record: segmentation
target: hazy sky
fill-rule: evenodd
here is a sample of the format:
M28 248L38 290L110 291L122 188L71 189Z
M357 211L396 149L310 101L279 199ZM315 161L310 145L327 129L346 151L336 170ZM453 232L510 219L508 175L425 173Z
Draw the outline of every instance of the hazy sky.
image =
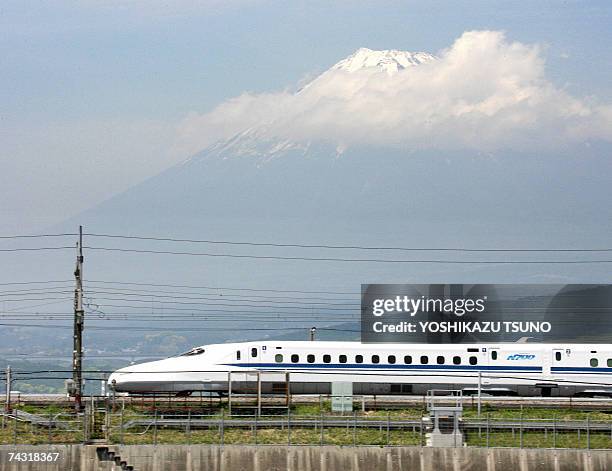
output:
M484 2L340 1L165 1L157 0L28 2L5 0L0 9L0 183L2 190L0 233L25 232L40 229L82 210L186 158L194 143L185 141L184 124L211 111L217 105L246 91L258 94L292 89L361 47L433 52L437 54L471 29L504 31L506 40L537 47L544 66L546 81L559 92L586 102L612 103L612 29L612 7L609 2Z

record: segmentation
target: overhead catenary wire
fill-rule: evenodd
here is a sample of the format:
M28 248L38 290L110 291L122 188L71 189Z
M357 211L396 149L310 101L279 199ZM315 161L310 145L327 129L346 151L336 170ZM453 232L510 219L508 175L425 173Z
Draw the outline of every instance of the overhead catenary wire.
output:
M220 331L227 332L227 328L213 328L209 327L201 328L194 327L182 328L168 327L164 328L147 326L143 327L134 326L130 326L130 330L143 331L160 331L164 332L173 331L184 331L188 332L193 331ZM292 331L299 330L296 326L290 327L242 327L240 331ZM27 327L38 327L64 329L72 329L71 326L56 325L32 324L25 325L21 324L5 323L0 323L0 326ZM89 325L87 329L94 330L125 330L126 326ZM345 329L339 329L323 327L317 327L317 331L321 330L347 332L360 332L358 331L348 331Z
M77 233L55 233L53 234L28 234L6 235L0 235L0 240L21 239L28 239L47 238L70 237L77 236Z
M26 281L12 282L8 282L0 283L0 286L23 285L32 285L47 284L70 283L73 281L71 280L46 280L42 281Z
M241 304L231 303L209 302L183 301L172 300L167 302L168 304L189 305L220 306L252 308L262 308L266 307L271 308L275 308L280 306L261 304ZM138 299L115 297L99 296L95 299L99 300L122 301L126 301L140 303L151 304L151 300L143 299ZM290 305L292 306L284 306L292 309L297 309L309 311L313 310L313 306L302 306ZM342 311L351 310L357 308L337 307L325 307L326 310L335 311ZM162 301L158 302L162 304Z
M612 248L605 247L597 248L479 248L457 247L440 247L372 246L352 244L315 244L239 241L150 236L98 233L90 232L83 235L94 238L180 243L258 247L364 251L438 252L483 253L603 253L612 252ZM573 264L612 263L612 260L587 259L583 260L455 260L433 259L420 260L367 258L317 257L265 255L159 250L110 247L88 246L92 250L117 251L123 252L196 256L290 260L382 263L483 264L555 264L568 263ZM73 237L77 233L59 233L57 234L29 234L0 236L0 240L44 238L59 237ZM37 247L1 248L0 252L56 250L72 249L71 245L57 247Z
M200 288L209 290L209 292L180 291L172 290L134 288L110 286L106 284L100 284L93 282L88 282L89 289L97 290L98 289L112 290L120 293L125 292L141 294L144 298L150 293L184 295L184 294L206 296L212 296L225 299L232 298L250 298L273 299L308 300L327 301L354 301L359 293L354 293L351 299L346 298L298 295L299 293L291 296L267 294L257 294L253 293L245 294L237 294L230 291L238 291L242 288L232 288L228 289L218 288Z
M174 284L147 282L113 281L106 280L86 279L86 283L114 284L139 286L158 287L180 288L189 289L204 289L213 290L259 292L284 293L309 294L321 294L344 295L358 295L360 292L340 291L303 290L297 290L274 288L261 288L239 287L217 286L198 285L178 284Z
M0 296L17 295L22 295L22 293L41 293L53 291L58 289L65 290L72 288L71 286L67 285L60 286L45 287L35 288L16 289L6 290L0 290Z
M100 300L127 300L136 302L140 302L164 304L181 303L175 300L187 301L223 301L224 305L249 306L243 303L266 303L283 307L288 307L296 305L315 307L336 306L359 306L359 302L328 302L317 300L310 301L298 299L294 301L287 297L287 300L282 300L265 298L261 299L243 298L243 297L236 299L230 296L192 296L158 295L137 293L87 290L85 294L89 298ZM9 302L25 302L43 300L48 300L47 298L33 297L31 296L48 296L67 294L73 293L73 290L64 290L62 291L48 291L36 293L22 293L0 294L0 301ZM200 303L192 303L182 302L182 304L220 305L221 304L204 302ZM120 298L111 298L107 296L123 296ZM338 299L331 299L327 301L343 301ZM48 298L48 299L67 299L65 298ZM12 296L10 299L5 296Z
M612 248L561 248L557 249L525 248L475 248L453 247L420 247L386 246L344 245L322 244L283 243L265 242L235 241L204 239L193 239L173 237L138 236L132 235L92 233L84 233L85 236L103 238L136 240L145 241L156 241L186 243L209 244L266 247L291 248L313 248L322 249L345 250L386 251L424 252L433 251L468 252L581 252L612 252Z
M50 247L30 247L8 248L0 248L0 252L12 252L43 251L47 251L68 250L66 249L74 250L74 246L54 246Z
M97 251L142 254L175 255L208 257L217 258L249 259L266 260L293 261L331 262L356 263L377 263L406 264L484 264L489 265L512 264L526 264L530 265L547 264L601 264L612 263L612 259L555 260L461 260L439 259L398 259L364 258L319 257L263 255L224 253L180 251L126 248L94 246L84 246L85 249Z
M132 298L137 297L146 301L157 300L157 302L175 302L172 300L205 300L216 301L221 300L229 302L240 303L250 302L259 303L282 304L282 305L291 304L303 305L344 306L359 306L361 303L347 302L338 303L319 301L315 301L305 302L293 300L281 301L269 299L254 299L250 298L232 299L225 296L218 296L214 297L208 296L191 296L163 295L122 292L117 293L109 291L99 291L95 290L87 290L86 294L101 295L113 295L128 296ZM104 299L102 296L96 299Z

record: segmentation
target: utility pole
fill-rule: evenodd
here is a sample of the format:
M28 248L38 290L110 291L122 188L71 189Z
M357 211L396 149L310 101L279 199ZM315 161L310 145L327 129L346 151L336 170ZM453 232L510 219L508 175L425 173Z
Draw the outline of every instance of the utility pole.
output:
M314 341L315 339L316 327L311 327L310 332L310 341Z
M11 368L10 366L7 366L6 371L6 393L5 412L10 414L11 410L11 385L12 381Z
M478 370L478 401L477 406L478 418L480 418L481 414L481 409L482 389L482 371Z
M75 273L74 271L76 286L75 286L74 309L73 349L73 393L75 400L75 411L80 413L82 405L82 338L84 317L83 300L83 260L84 260L82 248L82 226L79 226L79 241L77 245L77 255Z

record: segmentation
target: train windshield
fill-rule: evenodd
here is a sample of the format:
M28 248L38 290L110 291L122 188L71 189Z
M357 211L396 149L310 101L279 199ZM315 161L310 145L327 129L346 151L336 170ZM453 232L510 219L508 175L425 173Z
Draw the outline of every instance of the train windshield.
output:
M180 355L181 356L191 356L203 354L205 351L205 349L201 347L196 347Z

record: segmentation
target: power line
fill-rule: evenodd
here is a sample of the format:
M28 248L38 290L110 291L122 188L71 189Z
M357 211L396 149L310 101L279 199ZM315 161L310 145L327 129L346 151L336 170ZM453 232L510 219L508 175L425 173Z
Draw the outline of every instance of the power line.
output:
M65 250L67 249L74 250L74 246L57 246L55 247L38 247L18 248L4 249L0 249L0 252L11 252L32 251L48 251Z
M183 308L163 305L158 308L166 312L176 311L199 312L216 312L239 313L245 313L245 310L230 310L217 308L211 309L205 309L192 307L188 308L188 307ZM147 306L140 305L118 304L111 304L105 303L101 306L106 309L110 307L115 308L137 309L141 310ZM262 312L274 313L280 315L294 314L295 315L305 315L304 311L300 312L283 311L277 310L279 308L274 306L273 310L268 310ZM351 310L345 309L344 311L358 311L358 309ZM232 305L231 307L237 308L242 306ZM255 306L260 309L266 306ZM248 312L259 312L263 311L247 311ZM288 306L287 308L292 308Z
M34 281L16 282L0 283L0 286L21 285L25 285L46 284L69 283L73 281L74 280L48 280L46 281Z
M284 300L270 299L265 297L262 299L255 299L244 297L237 299L233 299L232 295L227 296L221 295L211 297L211 293L207 296L191 296L161 295L147 294L121 291L117 292L111 291L100 291L95 290L88 290L84 293L89 297L93 295L130 296L130 299L138 302L157 303L172 303L176 300L194 300L223 301L229 303L234 303L239 306L246 302L286 305L325 306L359 306L359 303L349 302L324 302L327 301L343 301L339 299L332 299L320 301L311 301L305 302L301 300L294 300L288 297ZM34 301L48 299L61 299L59 298L46 298L30 297L34 296L72 294L74 290L66 289L68 290L56 291L48 290L44 291L16 293L14 292L0 292L0 301L13 302ZM97 296L93 299L122 300L125 298L117 298L99 297ZM18 296L14 299L2 299L5 297L11 297Z
M84 233L84 235L91 237L156 241L176 242L183 243L196 243L226 245L268 247L333 249L344 250L389 251L423 252L430 251L473 252L578 252L612 252L612 248L600 248L578 249L567 248L555 249L527 249L513 248L491 249L479 249L455 247L416 247L394 246L373 246L351 245L313 244L283 243L259 242L236 241L201 239L191 239L168 237L135 236L112 234Z
M176 284L169 284L145 282L114 281L104 280L89 280L84 280L88 285L93 284L130 286L161 287L187 289L196 289L216 291L245 291L249 292L311 294L348 295L359 295L359 292L302 290L276 289L237 287ZM0 283L0 286L19 286L72 283L74 280L44 280L42 281L25 281ZM62 288L63 287L49 287L47 288L32 288L39 290ZM122 288L107 287L106 289L113 289L118 290ZM132 289L132 291L146 291L144 290ZM160 292L158 289L152 292ZM323 298L326 299L334 299L332 298ZM239 295L231 295L238 297Z
M159 323L194 322L200 324L226 322L244 322L255 321L260 322L264 325L269 324L299 324L306 328L312 327L312 322L339 323L354 323L358 322L358 318L346 319L333 319L319 316L302 319L280 319L252 316L254 317L224 318L206 318L183 316L172 318L168 318L161 316L139 316L127 319L120 316L107 315L103 318L91 318L87 319L92 322L100 321L101 322L119 322L124 321L125 323L149 321ZM68 321L72 319L68 316L38 317L32 319L39 321ZM26 321L29 320L18 317L8 317L0 316L0 320L5 321ZM27 327L31 325L23 323L23 327ZM175 330L169 327L165 330ZM115 324L114 326L120 327Z
M178 288L193 289L224 290L229 291L244 291L261 292L284 293L311 294L355 295L359 295L359 292L320 291L304 290L273 289L236 287L212 286L192 285L166 284L146 282L109 281L107 280L84 280L87 283L115 284L141 286Z
M154 327L145 327L131 326L128 328L132 331L156 331L165 332L184 331L188 332L193 331L216 331L227 332L227 328L211 328L207 327L203 328L192 327L182 328L166 327L168 328ZM19 327L40 327L45 328L72 329L72 326L29 324L0 323L0 326ZM300 327L286 327L282 328L278 327L262 327L258 328L248 327L244 327L239 330L242 331L291 331L300 330ZM88 330L125 330L126 326L100 326L95 325L91 326L88 326ZM345 332L360 332L356 330L350 331L352 330L317 327L317 331L322 330L329 330Z
M180 295L184 294L188 294L204 296L215 296L219 298L246 298L279 299L302 300L333 301L353 301L356 299L325 297L287 296L263 295L250 293L249 295L220 292L221 289L216 292L196 293L188 291L161 290L159 289L153 290L133 288L119 288L106 285L96 286L95 282L88 283L88 287L93 287L93 289L107 289L117 291L119 295L124 292L135 293L141 294L143 298L150 295L147 293L153 293L176 294ZM235 288L231 290L236 290L240 288ZM353 294L357 296L358 292Z
M87 290L85 294L97 294L118 295L142 298L145 302L150 302L154 299L164 303L171 302L165 300L174 300L178 299L185 300L204 300L215 301L222 300L235 303L254 302L260 303L264 302L274 304L288 304L309 305L338 306L360 306L360 303L332 303L315 301L309 302L294 301L290 300L286 301L280 301L265 299L253 299L249 298L235 299L228 298L224 296L211 297L205 296L187 296L146 294L138 293L105 291ZM104 298L95 298L98 299L106 299Z
M50 234L16 235L8 235L0 236L0 239L22 239L43 238L52 238L61 237L76 236L79 234L73 233L58 233L56 234Z
M34 301L39 301L58 300L70 299L72 298L44 297L38 298L38 297L36 298L31 298L9 299L0 299L0 301L5 302L15 302Z
M5 300L1 298L6 297L14 297L12 296L18 297L17 301L38 300L37 298L30 298L30 296L55 295L64 294L68 294L74 291L67 290L55 291L49 290L45 290L47 291L30 292L16 293L12 292L6 293L0 293L0 301L6 301L8 302L12 300Z
M18 296L30 294L42 294L56 292L52 290L62 289L64 290L72 288L69 286L54 286L52 287L31 288L25 289L18 289L6 290L0 291L0 296L18 295Z
M282 307L309 311L313 309L313 307L303 306L279 306L260 304L261 305L245 304L231 304L227 303L205 302L183 301L176 301L175 300L166 302L169 304L188 305L219 306L254 308L275 308ZM143 299L137 299L113 297L97 297L96 300L124 301L151 304L151 300ZM359 308L322 307L318 308L333 311L340 311L355 310ZM164 301L157 301L157 303L164 303Z
M58 301L54 301L33 305L16 307L16 308L7 309L3 309L4 314L5 313L14 313L18 314L22 312L23 309L29 309L33 308L40 307L57 304L65 302L66 299L71 299L69 298L62 298L62 299Z
M455 260L433 259L392 259L358 258L316 257L282 256L262 255L231 254L225 253L191 252L117 248L89 246L83 247L90 250L127 253L150 254L179 255L224 258L272 260L299 261L345 262L378 263L404 263L421 264L425 263L434 264L593 264L612 263L612 260L568 260L564 261L558 260Z

